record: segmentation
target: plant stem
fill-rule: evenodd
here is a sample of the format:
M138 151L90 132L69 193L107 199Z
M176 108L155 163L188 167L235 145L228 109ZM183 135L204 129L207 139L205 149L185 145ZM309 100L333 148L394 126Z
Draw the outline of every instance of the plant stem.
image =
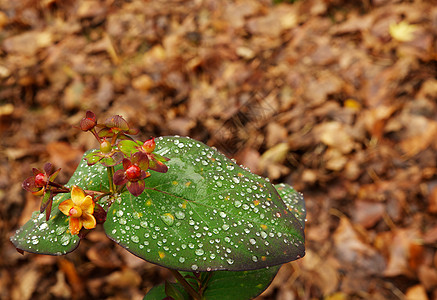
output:
M202 281L201 288L200 287L200 292L202 295L204 291L208 285L209 281L211 278L214 272L207 272L206 278Z
M109 185L110 193L113 194L115 193L116 189L116 187L113 181L114 171L114 167L107 167L107 171L108 175Z
M174 276L177 280L184 288L188 293L194 300L200 300L201 298L201 297L197 291L188 283L185 279L177 270L169 269Z

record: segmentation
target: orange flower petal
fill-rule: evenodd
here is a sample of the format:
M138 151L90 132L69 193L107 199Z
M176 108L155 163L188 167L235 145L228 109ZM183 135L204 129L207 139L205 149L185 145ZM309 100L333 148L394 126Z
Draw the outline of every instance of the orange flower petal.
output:
M93 214L95 205L93 201L91 196L89 195L85 197L82 203L81 208L83 212L84 213Z
M82 227L82 222L81 218L78 218L70 217L69 228L72 235L77 235Z
M58 207L61 212L66 215L69 216L69 212L71 208L72 208L74 204L72 200L70 199L68 199L60 203Z
M92 229L96 227L96 220L94 216L90 214L86 213L84 213L81 218L82 222L83 222L83 226L87 229Z
M71 198L75 205L80 206L82 206L82 204L86 195L85 194L83 190L79 187L75 185L73 185L71 191Z

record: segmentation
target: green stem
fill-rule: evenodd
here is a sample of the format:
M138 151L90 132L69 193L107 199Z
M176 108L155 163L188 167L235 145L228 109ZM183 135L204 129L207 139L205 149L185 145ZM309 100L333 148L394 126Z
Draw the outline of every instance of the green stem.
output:
M208 285L209 281L211 278L214 272L208 272L206 277L207 278L203 280L201 285L200 292L202 296L204 291Z
M107 171L108 175L109 185L110 193L113 194L115 193L116 189L116 187L113 181L114 171L114 167L107 167Z
M177 270L169 269L174 276L177 280L184 288L190 295L194 300L200 300L201 298L201 297L197 291L188 283L185 279Z

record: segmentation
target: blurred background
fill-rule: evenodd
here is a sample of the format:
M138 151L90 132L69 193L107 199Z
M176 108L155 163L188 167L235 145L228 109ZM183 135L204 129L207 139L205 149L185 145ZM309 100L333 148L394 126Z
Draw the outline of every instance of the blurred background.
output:
M73 253L60 257L18 253L8 239L39 207L39 199L21 189L21 182L31 175L31 167L41 168L47 160L62 170L59 181L66 184L86 150L97 146L93 137L80 131L77 127L86 110L93 110L101 121L114 114L122 115L132 126L141 130L140 139L163 135L190 136L218 149L256 173L270 178L274 183L287 182L304 193L307 208L306 257L283 266L271 285L258 299L437 299L437 16L437 1L368 0L364 1L322 0L278 1L260 0L126 1L118 0L0 0L0 299L141 299L151 287L173 277L166 270L138 259L110 241L100 229L94 230Z

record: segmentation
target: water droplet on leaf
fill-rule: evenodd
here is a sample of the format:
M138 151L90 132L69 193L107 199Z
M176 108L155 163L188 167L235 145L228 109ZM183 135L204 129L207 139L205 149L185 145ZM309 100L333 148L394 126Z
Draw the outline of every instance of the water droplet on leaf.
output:
M162 215L161 214L161 218L164 223L169 226L172 226L174 223L175 217L170 213L166 213Z

